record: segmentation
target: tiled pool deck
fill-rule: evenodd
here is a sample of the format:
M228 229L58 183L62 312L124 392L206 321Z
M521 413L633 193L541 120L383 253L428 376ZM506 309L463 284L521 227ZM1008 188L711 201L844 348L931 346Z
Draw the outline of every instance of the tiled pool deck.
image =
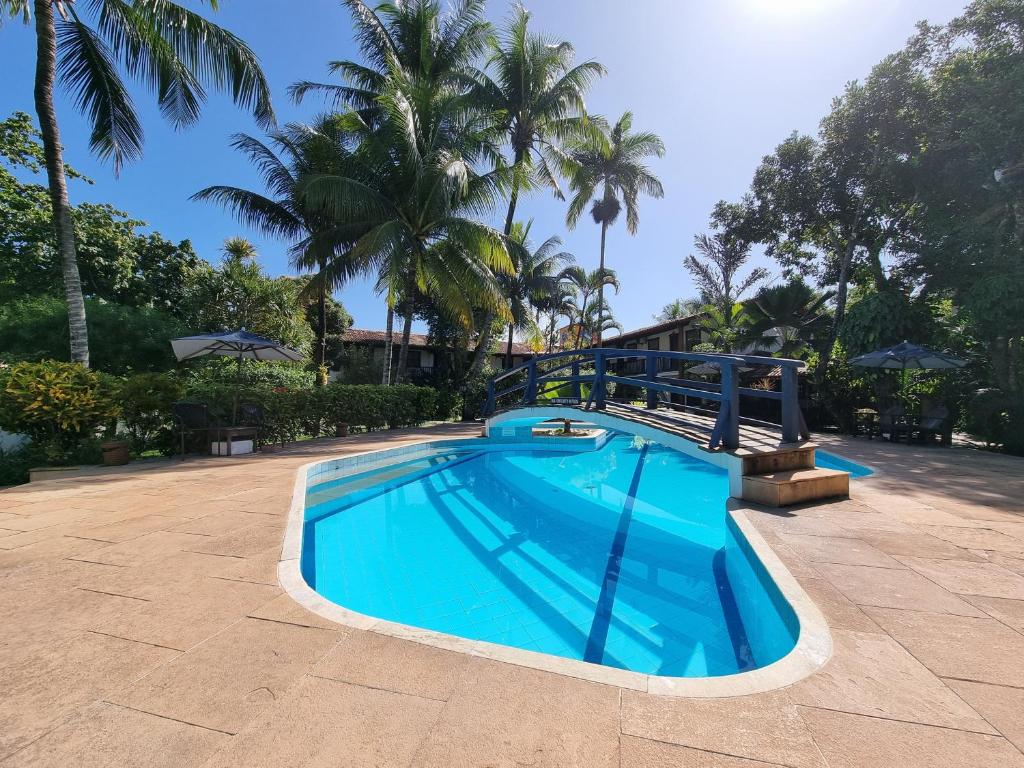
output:
M785 689L735 698L666 698L470 656L333 624L300 608L278 585L276 570L296 469L309 461L424 439L476 434L472 426L447 426L304 444L283 453L258 457L190 460L0 491L0 766L515 766L790 767L1024 768L1024 461L965 449L914 448L859 440L822 439L827 448L883 470L853 484L854 499L781 513L753 513L754 523L828 618L836 651L824 669Z

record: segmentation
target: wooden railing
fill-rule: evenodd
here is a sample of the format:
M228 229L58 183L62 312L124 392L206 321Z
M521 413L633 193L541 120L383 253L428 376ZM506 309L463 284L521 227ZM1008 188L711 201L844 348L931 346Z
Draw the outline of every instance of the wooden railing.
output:
M561 390L561 397L546 400L552 404L576 403L602 410L609 399L606 386L610 383L644 389L647 409L672 405L661 397L676 395L685 398L684 409L714 417L708 447L740 448L740 424L780 429L782 443L792 443L809 437L799 405L797 372L803 363L797 360L756 356L645 350L598 348L542 355L494 376L488 383L488 393L482 416L491 416L503 402L510 407L536 404L539 396ZM781 390L740 387L741 369L754 366L778 367L781 372ZM778 401L781 405L781 420L778 424L742 415L740 398L757 398ZM697 364L712 364L720 370L720 380L715 382L683 378L686 369ZM697 405L688 404L690 399L697 399ZM627 371L636 375L621 375Z

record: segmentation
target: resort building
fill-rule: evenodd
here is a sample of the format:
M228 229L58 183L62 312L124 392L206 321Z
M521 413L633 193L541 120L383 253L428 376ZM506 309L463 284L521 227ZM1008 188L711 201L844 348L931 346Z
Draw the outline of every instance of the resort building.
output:
M432 374L435 364L435 349L425 334L411 333L407 365L411 376L419 375L426 376ZM343 339L344 344L371 350L373 364L383 364L386 342L386 332L381 330L371 330L352 328L345 332ZM513 354L512 361L513 366L520 365L535 354L527 345L515 342L512 349ZM502 342L489 356L492 367L500 369L504 367L506 343ZM392 364L397 365L401 339L401 331L395 331L393 339Z

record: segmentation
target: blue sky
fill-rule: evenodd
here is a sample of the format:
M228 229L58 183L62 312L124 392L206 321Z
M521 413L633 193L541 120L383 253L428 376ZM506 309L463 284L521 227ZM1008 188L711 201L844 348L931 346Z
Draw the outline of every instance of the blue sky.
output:
M608 234L607 258L622 282L622 293L612 298L614 314L627 329L648 324L665 302L695 293L682 262L717 199L736 200L747 188L758 161L793 130L812 132L846 82L865 77L873 64L902 45L918 20L943 23L963 10L964 0L531 0L534 28L574 43L579 59L599 59L610 72L592 91L587 108L614 119L627 109L634 111L636 128L658 132L667 145L667 155L652 165L666 186L664 200L642 200L639 233L629 237L621 220ZM232 132L259 133L252 120L223 97L212 93L199 125L177 133L163 122L145 90L135 89L147 136L144 160L125 168L119 178L88 154L88 129L65 98L57 101L68 162L94 179L95 186L72 183L72 201L111 202L172 240L190 239L201 256L216 262L220 243L228 236L243 235L257 243L265 269L276 275L289 273L284 245L245 229L216 207L187 200L192 193L209 184L259 185L251 167L227 146ZM224 0L217 21L245 39L260 57L272 86L280 120L309 120L321 107L315 99L297 107L287 100L286 86L299 79L325 79L328 60L356 57L347 14L336 0ZM0 26L0 117L18 109L31 113L34 38L19 22ZM584 219L572 233L564 225L565 204L539 192L520 204L518 217L534 219L532 233L537 240L557 234L582 265L593 268L598 261L599 229ZM383 328L385 308L368 281L358 281L338 293L361 328ZM500 23L510 8L504 0L489 0L488 16Z

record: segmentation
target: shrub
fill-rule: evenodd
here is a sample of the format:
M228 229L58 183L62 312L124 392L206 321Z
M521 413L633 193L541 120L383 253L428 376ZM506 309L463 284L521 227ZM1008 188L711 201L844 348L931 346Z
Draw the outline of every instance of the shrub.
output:
M169 374L147 373L129 377L122 384L119 391L119 397L123 422L135 451L156 450L166 453L173 452L173 427L171 415L171 405L183 396L184 386L178 378Z
M99 427L112 421L120 413L117 398L117 380L79 365L49 360L37 363L20 363L0 372L0 390L4 394L0 406L0 427L7 431L29 435L34 441L68 447L85 438L94 436Z

